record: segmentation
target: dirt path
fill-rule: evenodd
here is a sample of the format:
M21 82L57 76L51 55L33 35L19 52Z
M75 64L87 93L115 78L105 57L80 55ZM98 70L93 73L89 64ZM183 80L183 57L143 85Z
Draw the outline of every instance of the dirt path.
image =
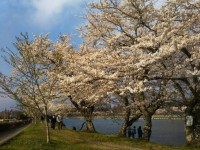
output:
M1 132L0 135L0 145L2 145L8 141L9 140L16 136L20 133L26 128L31 124L29 124L27 125L13 129L9 130L10 131Z
M136 148L129 146L118 144L114 144L107 142L98 142L93 145L91 146L94 148L96 148L104 150L144 150L146 149Z

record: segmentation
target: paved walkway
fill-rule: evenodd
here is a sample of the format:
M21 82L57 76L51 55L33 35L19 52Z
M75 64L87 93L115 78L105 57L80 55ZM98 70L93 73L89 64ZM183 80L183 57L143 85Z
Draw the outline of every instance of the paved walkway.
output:
M0 145L2 145L8 141L9 140L13 138L19 134L26 128L31 124L29 124L18 128L12 129L11 130L0 133Z

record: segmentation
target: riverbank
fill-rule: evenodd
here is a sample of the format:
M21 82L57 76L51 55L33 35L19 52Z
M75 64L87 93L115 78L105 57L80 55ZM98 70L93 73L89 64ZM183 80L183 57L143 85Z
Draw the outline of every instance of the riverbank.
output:
M126 138L120 138L114 135L104 135L97 133L89 133L81 131L76 131L72 130L64 129L60 131L56 130L51 130L51 142L48 144L46 144L46 132L44 125L38 124L36 125L32 125L30 126L26 129L19 135L4 145L0 147L0 150L6 150L10 149L15 150L22 150L20 149L27 150L39 149L46 150L55 150L53 149L60 150L106 150L110 149L119 150L170 150L179 150L177 149L184 150L194 150L193 148L189 147L183 147L165 146L135 139L134 140Z

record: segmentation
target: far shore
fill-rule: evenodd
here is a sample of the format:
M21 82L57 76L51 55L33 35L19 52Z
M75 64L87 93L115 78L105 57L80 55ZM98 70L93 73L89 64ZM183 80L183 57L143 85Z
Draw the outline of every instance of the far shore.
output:
M152 119L155 120L185 120L185 117L178 115L153 115ZM103 119L123 119L123 116L117 115L119 116L107 116L99 115L95 115L94 114L93 119L97 118L100 119L98 118ZM77 115L75 116L70 116L64 117L65 119L70 118L80 118L80 119L84 118L84 117ZM138 118L141 119L143 119L143 117Z

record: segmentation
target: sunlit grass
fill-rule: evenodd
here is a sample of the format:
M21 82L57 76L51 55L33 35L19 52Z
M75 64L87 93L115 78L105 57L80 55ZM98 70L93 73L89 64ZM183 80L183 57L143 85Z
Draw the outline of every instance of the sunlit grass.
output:
M89 133L81 131L67 130L67 129L59 131L57 130L51 130L51 141L48 145L46 142L46 131L44 126L40 124L36 124L38 125L32 125L19 135L9 142L4 145L0 147L1 150L95 150L99 149L104 150L141 150L145 149L154 150L173 150L179 149L188 150L192 150L192 148L188 147L177 147L165 146L148 142L142 141L136 139L132 140L127 138L120 138L114 135L104 135L97 133Z

